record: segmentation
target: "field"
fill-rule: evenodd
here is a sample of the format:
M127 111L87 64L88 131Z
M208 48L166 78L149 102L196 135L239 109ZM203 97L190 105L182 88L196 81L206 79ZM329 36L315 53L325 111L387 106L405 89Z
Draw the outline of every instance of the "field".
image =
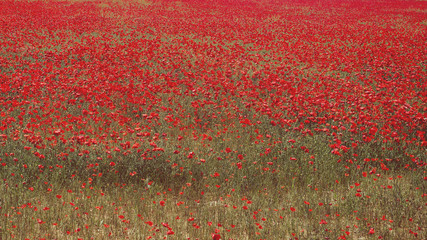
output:
M0 239L249 239L427 239L427 173L427 1L357 0L330 1L238 0L184 0L178 1L122 0L4 1L0 6Z

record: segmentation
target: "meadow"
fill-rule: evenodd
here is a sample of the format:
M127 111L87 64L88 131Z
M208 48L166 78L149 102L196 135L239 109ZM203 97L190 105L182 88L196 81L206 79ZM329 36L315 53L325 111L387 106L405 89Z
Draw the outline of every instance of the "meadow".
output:
M0 6L0 239L275 239L427 239L427 169L427 1L374 0L370 1L200 0L161 1L157 0L64 0L3 0Z

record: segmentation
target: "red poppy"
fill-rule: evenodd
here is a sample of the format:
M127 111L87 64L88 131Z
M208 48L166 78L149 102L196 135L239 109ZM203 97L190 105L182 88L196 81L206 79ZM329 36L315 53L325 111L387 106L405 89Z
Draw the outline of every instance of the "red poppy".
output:
M212 234L212 238L213 240L217 240L221 239L221 236L218 234Z

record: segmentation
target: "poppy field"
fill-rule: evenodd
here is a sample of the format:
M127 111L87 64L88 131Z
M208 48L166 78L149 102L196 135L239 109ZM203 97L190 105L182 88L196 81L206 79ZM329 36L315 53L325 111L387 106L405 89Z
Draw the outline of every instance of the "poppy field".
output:
M427 1L374 1L196 0L165 1L153 0L50 0L4 0L0 5L0 239L312 239L427 239L427 213Z

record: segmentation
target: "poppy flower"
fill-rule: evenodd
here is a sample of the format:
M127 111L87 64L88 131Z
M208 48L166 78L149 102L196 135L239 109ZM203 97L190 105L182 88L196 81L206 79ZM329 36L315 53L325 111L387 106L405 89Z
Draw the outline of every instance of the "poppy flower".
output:
M212 234L212 239L215 240L220 240L221 238L222 237L218 234Z

